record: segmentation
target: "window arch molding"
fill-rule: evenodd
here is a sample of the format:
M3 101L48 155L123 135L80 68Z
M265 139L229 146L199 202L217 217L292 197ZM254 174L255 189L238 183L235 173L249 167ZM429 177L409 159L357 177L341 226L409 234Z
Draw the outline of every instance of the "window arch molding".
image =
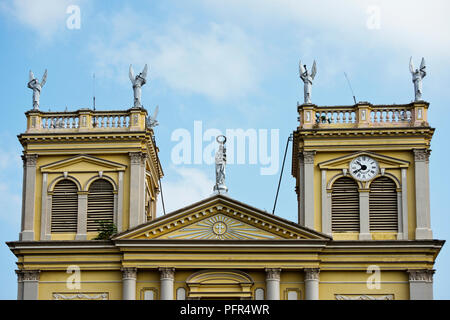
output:
M66 176L62 175L57 177L50 183L47 191L50 193L51 191L52 193L54 189L56 184L61 181L66 179L71 181L75 183L77 187L78 191L82 191L82 188L81 184L75 177L68 175Z
M111 184L113 188L113 192L116 193L118 189L117 186L116 182L110 177L106 175L103 174L102 176L98 175L91 177L85 184L83 191L89 191L91 184L97 180L102 179L106 180L111 183Z
M363 185L361 181L355 180L354 178L347 174L345 176L342 172L338 174L337 174L331 178L328 182L327 186L327 190L332 190L333 185L335 182L337 180L344 177L352 179L358 186L359 189L363 189Z
M370 189L372 182L381 177L387 177L391 179L395 184L397 189L399 189L401 188L401 184L397 177L394 175L390 173L385 173L382 175L378 175L373 179L369 181L368 181L367 185L367 189Z

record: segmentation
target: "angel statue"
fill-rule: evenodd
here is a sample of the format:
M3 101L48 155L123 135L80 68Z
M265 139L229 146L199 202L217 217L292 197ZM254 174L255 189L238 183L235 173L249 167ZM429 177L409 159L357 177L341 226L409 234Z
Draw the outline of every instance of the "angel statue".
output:
M141 87L146 83L147 71L147 64L145 64L143 71L136 76L135 77L134 72L131 64L130 63L129 72L129 77L133 86L134 94L134 108L140 108L142 107L141 102Z
M147 119L147 126L148 128L152 128L159 125L158 121L156 119L159 110L159 106L157 105L154 112L153 116L148 116Z
M46 82L47 76L47 68L40 83L34 76L33 72L30 69L29 76L29 81L27 85L28 87L29 88L33 90L33 110L39 110L40 93L42 89L42 88Z
M313 81L316 74L317 69L316 68L316 64L315 60L314 60L311 72L307 71L306 65L302 65L300 60L299 63L299 68L300 78L303 80L304 84L304 103L307 104L311 104L311 93Z
M215 156L216 183L213 190L218 193L225 193L229 190L225 185L225 177L226 155L226 146L225 148L226 136L221 135L216 138L216 140L219 144L219 148Z
M412 75L412 82L414 83L415 97L415 101L419 101L422 100L422 80L426 75L426 73L425 68L426 70L425 61L423 57L422 59L420 69L415 69L413 63L412 58L411 56L410 61L409 67Z

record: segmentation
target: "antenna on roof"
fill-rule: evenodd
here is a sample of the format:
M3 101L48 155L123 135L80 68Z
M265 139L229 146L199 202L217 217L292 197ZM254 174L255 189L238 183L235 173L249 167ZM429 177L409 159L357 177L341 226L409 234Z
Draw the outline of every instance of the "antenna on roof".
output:
M93 73L93 109L95 112L96 108L95 92L95 73Z
M355 96L352 88L348 77L345 71L344 74L347 80L347 82L351 91L353 98L355 104L357 104Z

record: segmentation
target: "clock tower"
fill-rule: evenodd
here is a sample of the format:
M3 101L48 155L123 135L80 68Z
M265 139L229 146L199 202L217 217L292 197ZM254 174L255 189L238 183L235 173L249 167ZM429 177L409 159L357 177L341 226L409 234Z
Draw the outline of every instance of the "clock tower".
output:
M430 223L429 176L429 166L430 144L434 130L427 121L428 102L418 101L409 104L395 105L373 105L367 102L361 102L352 106L319 106L312 104L297 105L300 123L294 134L292 173L296 180L296 190L298 198L298 223L331 236L336 240L424 240L433 238Z

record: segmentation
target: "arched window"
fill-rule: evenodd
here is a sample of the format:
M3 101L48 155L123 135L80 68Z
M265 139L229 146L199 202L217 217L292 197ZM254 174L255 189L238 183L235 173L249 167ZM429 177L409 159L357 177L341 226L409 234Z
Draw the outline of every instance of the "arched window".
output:
M342 177L335 181L332 187L332 232L359 232L360 225L359 198L358 185L354 180L348 177Z
M370 184L369 205L370 231L398 231L398 210L396 185L394 181L387 177L383 176L376 179Z
M113 223L114 219L114 197L113 188L110 182L104 179L97 179L89 186L88 201L87 224L87 232L94 232L99 230L100 224L101 221Z
M181 287L176 290L176 299L179 300L186 300L186 292L185 288Z
M68 179L65 179L58 182L53 189L51 213L51 233L72 232L77 233L78 200L78 189L76 184L72 181Z
M260 288L257 288L255 291L255 296L254 294L255 300L264 300L265 296L264 298L264 289Z

